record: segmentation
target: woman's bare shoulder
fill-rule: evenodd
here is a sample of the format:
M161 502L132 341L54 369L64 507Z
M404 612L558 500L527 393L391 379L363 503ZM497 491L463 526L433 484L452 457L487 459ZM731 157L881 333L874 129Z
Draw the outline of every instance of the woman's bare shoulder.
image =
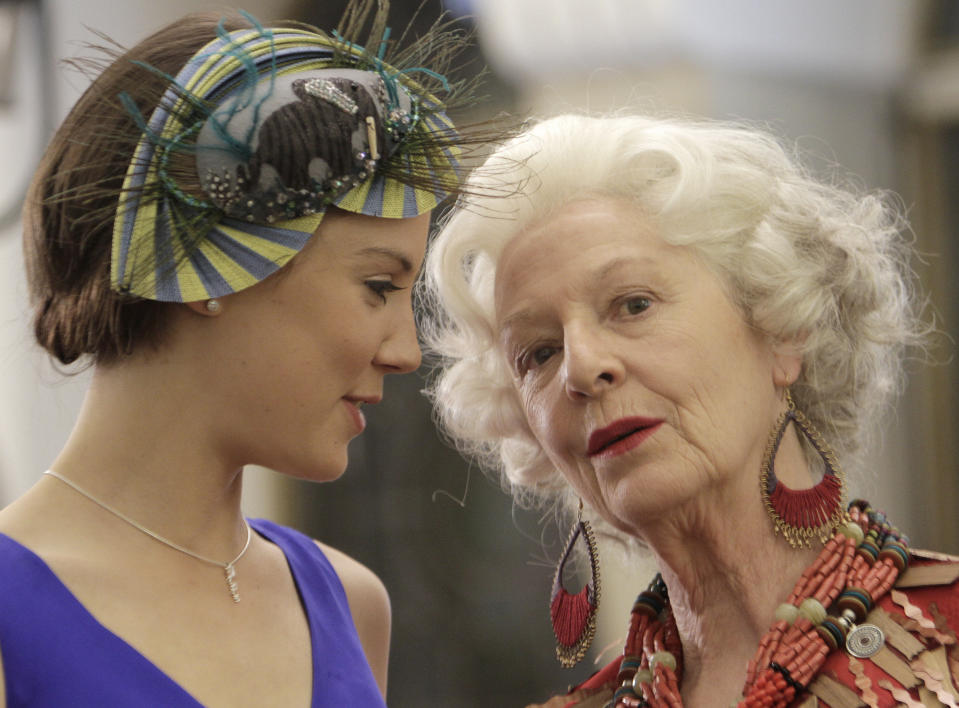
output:
M321 542L315 541L330 562L340 579L346 594L355 626L368 661L384 696L386 691L386 682L391 626L391 606L387 589L377 575L367 567L341 551Z
M349 598L352 608L354 598L368 610L383 609L389 610L389 596L384 584L374 572L345 553L320 541L315 541L328 559L339 577Z

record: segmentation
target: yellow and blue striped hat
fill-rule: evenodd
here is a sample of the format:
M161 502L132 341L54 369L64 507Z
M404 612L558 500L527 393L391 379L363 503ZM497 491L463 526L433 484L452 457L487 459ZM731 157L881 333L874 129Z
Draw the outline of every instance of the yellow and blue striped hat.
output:
M307 243L330 205L359 214L390 218L409 218L435 208L459 184L457 133L438 100L404 74L344 40L296 28L257 27L225 33L197 52L176 77L147 121L128 100L128 108L143 130L125 178L114 223L111 268L112 289L150 300L184 302L221 296L247 288L281 268Z

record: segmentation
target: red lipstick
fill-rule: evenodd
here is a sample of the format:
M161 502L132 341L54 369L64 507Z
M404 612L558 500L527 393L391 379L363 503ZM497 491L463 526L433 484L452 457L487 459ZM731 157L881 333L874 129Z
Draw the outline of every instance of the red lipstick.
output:
M662 419L655 419L640 417L630 417L617 420L603 428L595 430L589 437L587 453L589 457L614 457L625 453L641 444L645 439L652 435L662 422Z

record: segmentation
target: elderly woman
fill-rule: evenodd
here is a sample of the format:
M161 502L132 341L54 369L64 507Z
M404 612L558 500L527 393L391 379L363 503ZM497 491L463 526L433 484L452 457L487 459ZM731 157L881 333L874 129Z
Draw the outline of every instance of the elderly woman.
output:
M845 506L842 466L857 464L866 433L899 384L903 348L920 341L925 329L915 310L900 217L878 196L861 197L811 179L771 136L737 126L635 117L599 118L563 116L535 124L493 154L472 179L472 192L488 192L451 216L428 256L426 294L435 312L427 334L443 365L431 389L442 423L463 449L502 471L518 497L581 509L554 580L551 608L560 661L570 666L583 656L592 636L599 593L598 562L587 517L597 519L612 535L649 549L661 572L635 602L623 656L553 706L690 706L891 705L896 701L953 700L956 658L953 628L959 628L958 559L919 559L900 532L862 500ZM574 545L586 546L594 576L579 594L568 593L562 579ZM520 184L511 197L502 198L503 184Z

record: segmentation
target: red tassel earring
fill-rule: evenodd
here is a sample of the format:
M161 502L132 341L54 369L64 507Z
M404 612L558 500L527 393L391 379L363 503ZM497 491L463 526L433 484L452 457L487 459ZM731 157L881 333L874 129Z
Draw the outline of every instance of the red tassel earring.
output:
M761 467L760 484L762 499L777 531L782 534L792 547L810 546L810 539L817 537L825 545L835 528L847 520L843 499L844 485L843 475L833 450L822 438L819 432L801 411L797 410L788 388L786 394L788 408L780 417L770 437ZM823 461L825 469L824 477L810 489L794 490L784 485L775 475L774 460L783 436L790 421L804 434Z
M600 593L600 581L598 557L594 535L589 523L582 519L582 502L580 502L579 513L556 571L553 582L550 607L553 630L557 641L557 658L564 667L570 668L583 658L595 635L596 619ZM585 544L590 566L590 580L577 594L571 595L564 587L563 574L578 539Z

